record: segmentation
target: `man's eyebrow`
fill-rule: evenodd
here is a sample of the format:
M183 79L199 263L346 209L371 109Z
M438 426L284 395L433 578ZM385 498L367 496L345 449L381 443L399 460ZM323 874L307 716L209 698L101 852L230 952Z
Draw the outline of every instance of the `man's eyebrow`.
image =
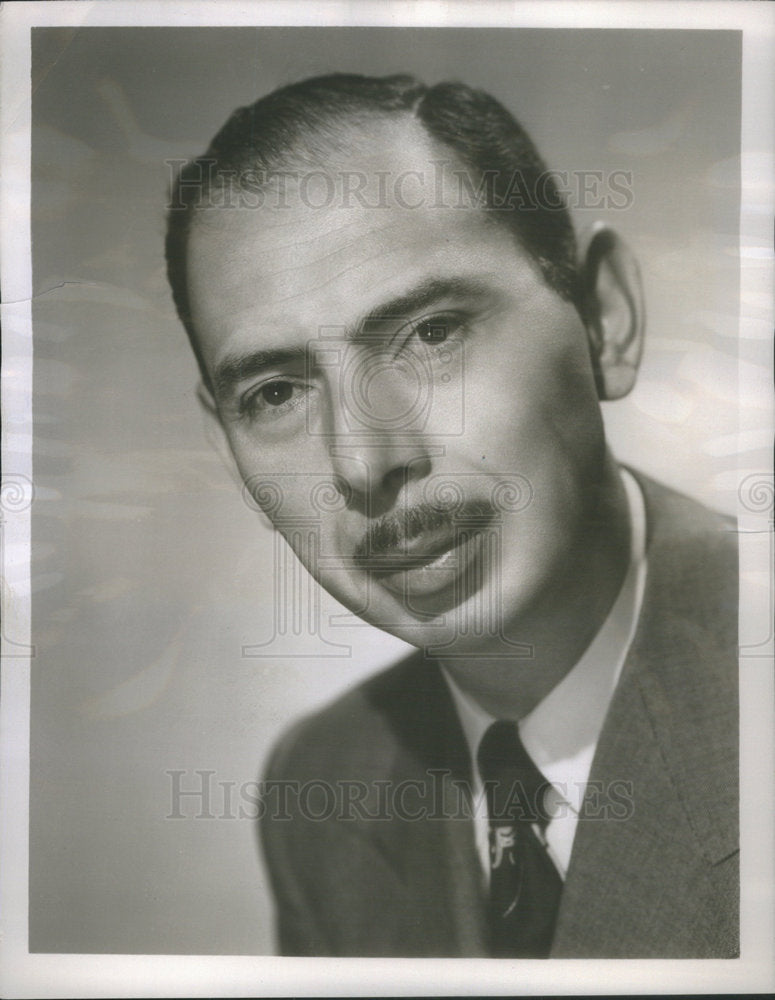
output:
M244 353L228 355L217 365L213 378L216 395L225 395L238 383L259 374L266 369L303 361L307 356L306 346L250 351Z
M342 332L342 340L357 340L370 324L390 320L406 320L443 299L481 299L492 290L483 280L465 277L427 278L410 290L382 303L371 309L354 323L344 328ZM309 345L300 345L291 347L250 351L228 355L217 365L213 379L216 396L224 396L240 382L253 377L266 369L303 361L307 358Z
M369 325L381 321L401 319L408 319L443 299L481 299L492 291L491 287L483 280L467 277L454 276L448 277L426 279L413 288L371 309L356 322L345 329L345 339L357 339Z

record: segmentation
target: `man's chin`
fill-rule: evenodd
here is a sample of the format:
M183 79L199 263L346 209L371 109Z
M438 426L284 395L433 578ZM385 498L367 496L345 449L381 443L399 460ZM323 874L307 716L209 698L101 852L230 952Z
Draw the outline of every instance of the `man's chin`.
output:
M335 596L363 621L413 646L424 649L429 656L454 655L476 656L492 646L495 656L526 656L524 645L501 637L502 624L496 614L501 602L491 588L485 585L463 596L456 579L425 593L419 586L414 590L387 587L372 579L363 578L361 594L362 602L357 604L357 589L346 595L340 593Z

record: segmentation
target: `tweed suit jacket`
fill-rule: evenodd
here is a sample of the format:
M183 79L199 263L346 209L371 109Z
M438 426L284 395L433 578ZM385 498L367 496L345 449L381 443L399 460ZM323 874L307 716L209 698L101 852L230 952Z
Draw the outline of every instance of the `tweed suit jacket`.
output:
M642 958L732 957L738 954L738 855L737 542L733 523L638 475L646 503L648 572L643 605L635 636L600 735L566 876L551 957ZM260 833L276 900L279 950L286 955L393 956L487 956L486 892L466 800L471 761L449 693L437 666L418 654L367 681L314 716L300 721L279 743L267 767L267 789L287 788L282 805L267 792Z

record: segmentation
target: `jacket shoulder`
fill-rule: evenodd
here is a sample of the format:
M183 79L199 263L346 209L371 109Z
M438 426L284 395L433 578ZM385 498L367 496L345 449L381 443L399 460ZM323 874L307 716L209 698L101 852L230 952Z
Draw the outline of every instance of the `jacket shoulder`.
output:
M637 473L646 504L648 566L652 581L658 582L658 590L651 586L648 605L656 604L660 615L690 623L715 637L721 647L736 654L738 607L738 540L736 519L706 508L698 502Z
M446 689L437 667L418 652L359 684L330 704L298 721L287 730L277 743L266 768L266 779L306 781L335 777L341 780L354 779L372 781L390 771L397 754L415 748L419 754L432 748L423 745L440 729L430 721L445 709Z

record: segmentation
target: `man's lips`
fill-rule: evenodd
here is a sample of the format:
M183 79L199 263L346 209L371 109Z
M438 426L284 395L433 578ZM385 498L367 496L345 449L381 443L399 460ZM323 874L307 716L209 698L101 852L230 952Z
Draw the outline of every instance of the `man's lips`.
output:
M358 560L359 566L377 576L430 564L441 556L455 548L464 540L459 532L451 531L446 527L434 530L427 531L415 538L391 549L370 555L361 556Z
M420 503L402 512L388 515L371 525L354 552L354 565L387 590L403 598L433 594L452 588L482 549L482 540L496 513L490 503L477 499L443 508Z
M366 571L385 589L401 597L420 596L433 593L450 587L462 572L471 562L479 549L480 532L437 529L422 534L398 548L359 560L361 568Z

